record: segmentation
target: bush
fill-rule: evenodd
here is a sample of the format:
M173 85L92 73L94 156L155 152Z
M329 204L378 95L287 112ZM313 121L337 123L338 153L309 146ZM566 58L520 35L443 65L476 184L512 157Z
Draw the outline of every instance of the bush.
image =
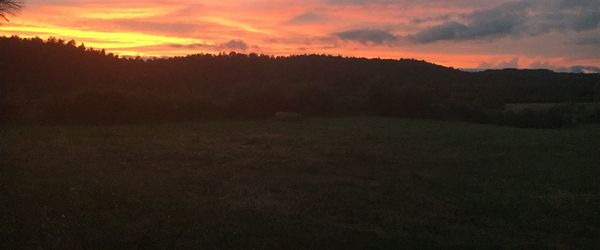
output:
M150 121L166 121L195 120L216 117L217 110L216 106L211 103L201 100L174 100L149 96L138 96L128 95L117 92L84 92L65 98L55 98L41 102L38 106L43 107L31 120L49 123L70 123L93 124L111 124Z
M571 105L559 105L546 109L535 110L527 108L517 112L513 111L508 111L504 113L503 125L506 125L524 128L561 128L572 127L574 124L574 113Z
M424 89L414 86L407 85L401 86L394 86L387 84L376 84L369 89L368 98L368 104L371 112L378 115L389 116L396 116L414 118L434 118L437 112L436 111L433 104L435 99L432 93L428 92Z

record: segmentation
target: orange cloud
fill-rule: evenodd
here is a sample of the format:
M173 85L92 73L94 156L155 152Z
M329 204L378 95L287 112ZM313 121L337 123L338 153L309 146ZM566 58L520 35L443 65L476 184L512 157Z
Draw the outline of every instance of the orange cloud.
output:
M101 4L95 0L64 0L59 2L36 0L30 0L23 12L10 23L0 26L0 35L38 36L43 38L52 37L74 40L96 48L105 48L109 51L124 55L159 56L175 56L204 52L214 53L231 49L239 49L220 45L233 41L244 42L243 51L282 55L311 53L384 58L417 58L448 66L474 68L485 62L507 61L518 56L523 67L542 61L564 66L579 64L600 65L600 56L595 44L565 46L578 41L569 41L569 36L553 33L531 38L515 38L489 39L485 41L444 41L428 44L415 44L404 38L436 25L451 21L462 22L469 13L482 8L492 8L509 0L474 1L468 0L446 1L377 1L311 0L300 1L284 0L212 0L194 1L190 0L154 1L130 0L104 0ZM345 31L362 31L359 36L335 36ZM593 38L597 30L581 34ZM380 40L383 34L386 42L367 42ZM371 39L370 35L380 35Z

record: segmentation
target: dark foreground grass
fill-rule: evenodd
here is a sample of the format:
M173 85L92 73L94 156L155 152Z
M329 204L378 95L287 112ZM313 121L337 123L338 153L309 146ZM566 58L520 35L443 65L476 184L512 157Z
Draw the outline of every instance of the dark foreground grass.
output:
M316 119L295 123L267 121L243 122L208 122L152 125L2 127L0 146L0 248L244 248L426 248L430 247L487 248L598 248L600 244L600 127L595 126L564 130L532 130L454 123L376 118L342 118L338 119Z

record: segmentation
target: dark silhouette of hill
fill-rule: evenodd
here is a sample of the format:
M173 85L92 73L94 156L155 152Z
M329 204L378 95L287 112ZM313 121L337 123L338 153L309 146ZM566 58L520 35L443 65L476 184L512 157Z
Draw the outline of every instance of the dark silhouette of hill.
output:
M519 124L509 121L519 114L505 114L504 103L555 102L594 102L600 93L600 75L557 73L545 70L493 70L471 73L411 59L391 60L356 58L322 55L303 55L284 57L234 53L217 55L201 54L183 57L150 59L124 58L79 46L74 41L30 39L2 37L0 41L0 119L4 122L50 122L101 123L188 120L223 118L267 118L279 111L296 112L311 116L353 115L359 114L458 120L515 125ZM552 126L560 127L569 119L562 108Z

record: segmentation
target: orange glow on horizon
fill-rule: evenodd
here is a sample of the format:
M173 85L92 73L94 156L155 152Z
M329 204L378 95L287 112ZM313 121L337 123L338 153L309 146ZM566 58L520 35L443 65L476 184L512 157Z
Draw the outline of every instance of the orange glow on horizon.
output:
M121 55L158 57L205 53L215 53L232 51L273 55L322 54L375 58L410 58L421 59L437 64L459 68L477 68L484 64L495 65L507 65L512 60L521 67L538 64L563 66L578 65L600 65L599 56L575 58L568 54L535 54L526 49L510 51L512 38L502 39L497 46L489 42L443 42L428 44L417 44L406 41L379 41L372 42L344 40L336 35L344 31L378 29L398 37L414 34L425 27L438 24L447 16L467 13L474 10L469 6L454 6L430 3L399 6L386 3L372 4L335 4L331 1L308 0L301 3L285 0L218 1L214 0L194 1L179 0L173 1L145 1L133 0L127 1L105 0L103 5L91 0L50 3L39 0L30 0L20 15L11 18L13 22L0 25L0 34L5 36L38 37L45 39L51 37L83 43L88 47L103 49Z
M0 27L0 31L13 32L25 34L44 34L48 37L52 37L72 39L78 38L89 42L85 43L93 47L108 49L131 48L149 46L153 46L165 44L190 44L203 43L208 45L210 43L196 39L161 36L140 33L124 32L106 32L79 30L66 27L36 26L30 25L32 26L14 26ZM21 35L25 37L32 37L29 35Z
M172 12L172 10L165 9L163 8L155 7L153 8L138 8L116 9L103 9L101 8L88 10L85 12L80 12L76 15L81 18L98 19L103 19L107 20L116 19L129 19L144 18L164 15ZM77 10L75 9L74 13L77 13Z

